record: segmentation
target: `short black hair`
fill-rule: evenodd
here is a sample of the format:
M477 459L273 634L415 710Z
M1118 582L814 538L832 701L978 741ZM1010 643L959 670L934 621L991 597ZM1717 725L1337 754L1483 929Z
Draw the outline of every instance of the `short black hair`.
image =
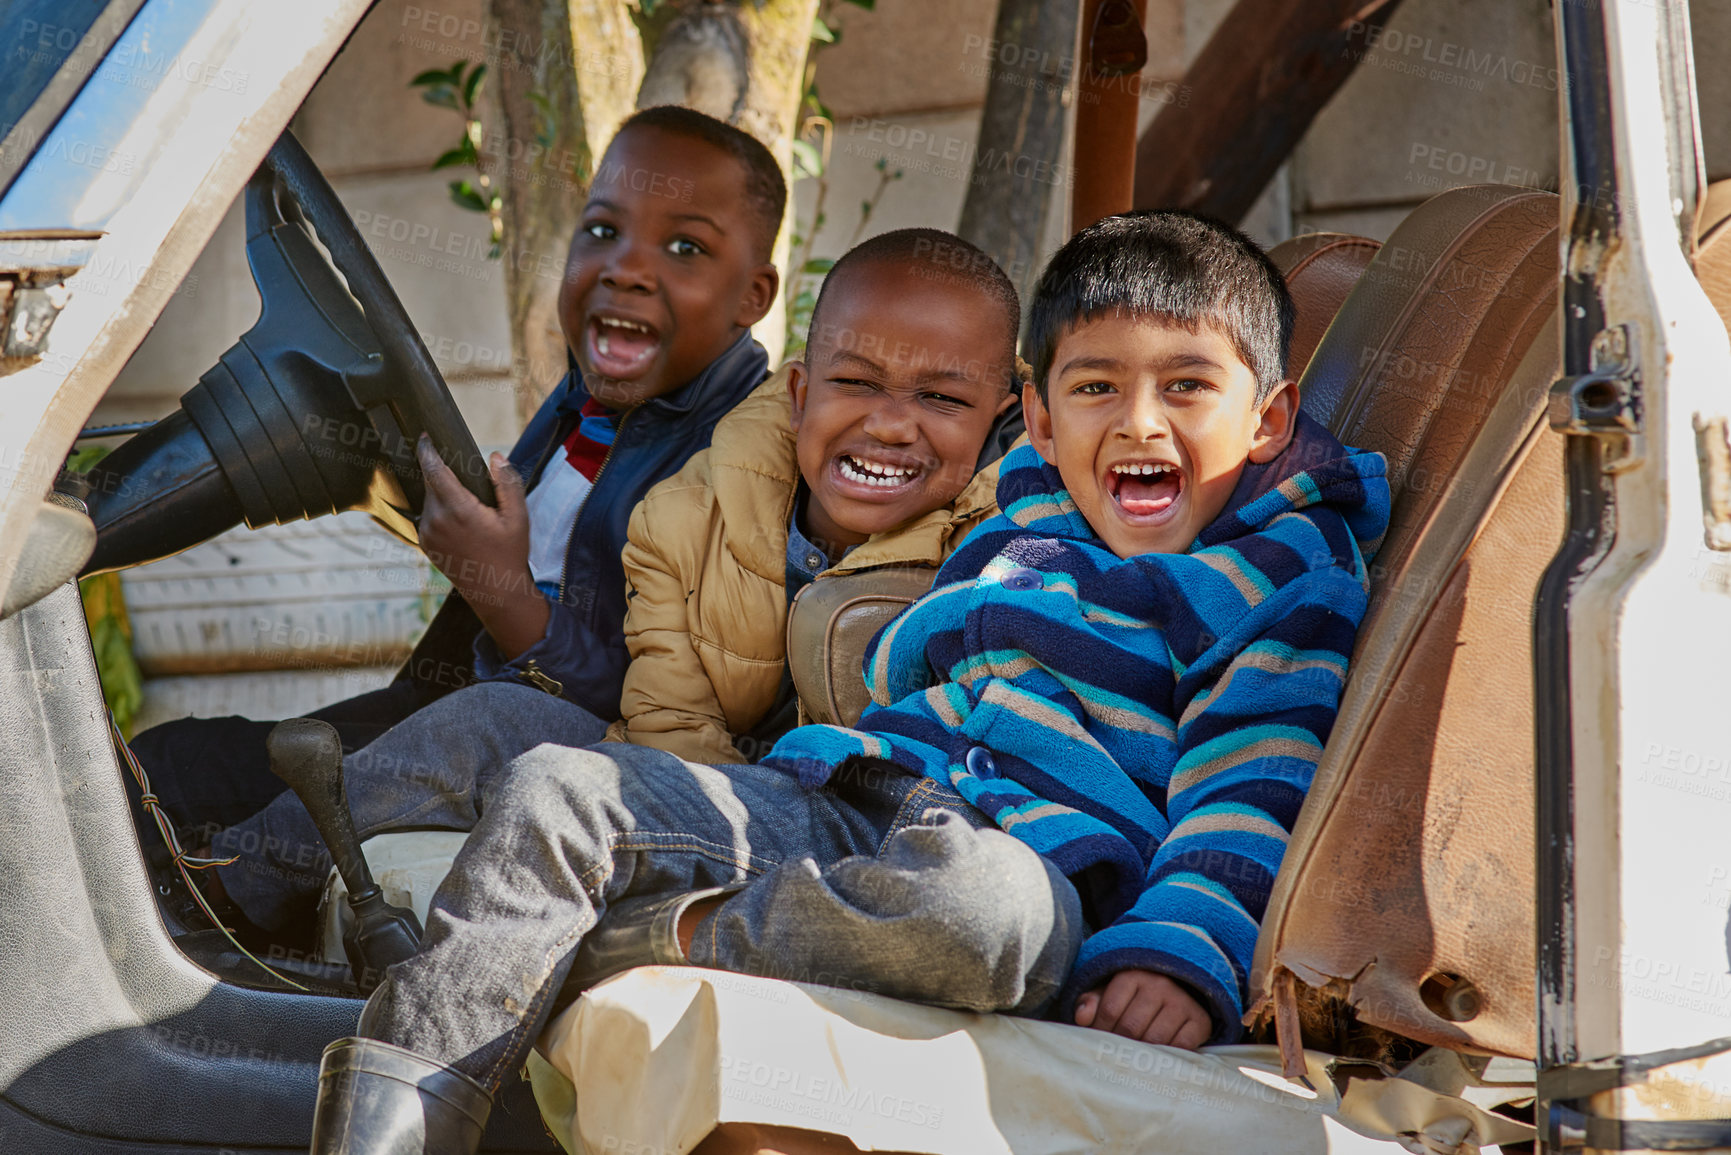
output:
M637 111L623 122L614 138L634 127L651 128L705 142L728 154L738 161L744 172L746 194L759 224L756 253L761 260L770 261L776 236L779 232L787 201L787 185L780 167L771 153L761 142L742 130L694 109L676 105L657 105Z
M978 247L947 231L930 228L906 228L886 232L861 242L837 260L826 275L813 308L808 329L810 335L818 334L826 296L857 271L872 265L890 264L910 269L923 279L962 284L981 293L1000 314L1004 331L1003 357L1013 380L1016 338L1020 323L1020 299L1013 283L994 259Z
M1204 322L1219 328L1257 378L1256 400L1260 404L1284 379L1295 313L1292 297L1279 270L1258 245L1240 231L1216 219L1181 210L1142 210L1104 218L1073 235L1051 258L1037 284L1029 323L1028 346L1040 398L1046 400L1047 380L1060 338L1078 324L1114 313L1169 321L1195 333Z

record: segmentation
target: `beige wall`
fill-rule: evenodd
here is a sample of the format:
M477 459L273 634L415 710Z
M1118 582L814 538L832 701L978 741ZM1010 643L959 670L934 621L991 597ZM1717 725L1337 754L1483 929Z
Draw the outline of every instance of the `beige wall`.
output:
M1549 10L1545 0L1404 0L1351 77L1320 115L1244 222L1246 230L1267 245L1304 231L1341 230L1384 238L1412 207L1448 186L1497 179L1554 187L1556 164L1556 90ZM1150 63L1143 89L1183 83L1185 71L1231 7L1233 0L1149 0ZM1145 126L1162 107L1150 105L1142 111Z
M1388 22L1347 83L1316 120L1292 163L1294 220L1297 230L1343 230L1384 238L1412 207L1446 188L1475 183L1504 183L1556 189L1558 154L1558 72L1550 12L1545 0L1406 0Z
M835 117L824 206L826 222L815 238L814 256L838 257L853 241L904 227L957 228L969 183L991 62L990 45L997 7L995 0L879 0L872 11L838 4L839 43L818 50L816 77L818 92ZM1053 171L1054 190L1043 239L1041 261L1063 241L1068 215L1068 148ZM875 166L880 158L904 175L886 188L871 219L861 228L861 203L872 195L881 180ZM812 218L818 186L808 179L795 186L796 224L803 230ZM1061 58L1072 57L1075 45L1041 46Z
M1353 75L1317 118L1273 187L1249 217L1249 230L1267 242L1302 231L1337 230L1385 238L1415 205L1449 187L1492 181L1556 190L1559 164L1559 80L1551 8L1547 0L1405 0L1378 34ZM1731 39L1731 5L1719 0L1693 0L1690 4L1706 165L1710 180L1731 178L1731 69L1724 66ZM1232 0L1150 0L1149 29L1183 27L1185 61L1194 57Z

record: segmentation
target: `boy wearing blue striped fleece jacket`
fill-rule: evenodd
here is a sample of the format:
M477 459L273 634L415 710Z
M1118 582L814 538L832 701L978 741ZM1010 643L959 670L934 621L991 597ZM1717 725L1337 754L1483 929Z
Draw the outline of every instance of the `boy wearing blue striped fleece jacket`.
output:
M1335 714L1390 502L1381 456L1345 448L1302 413L1284 365L1294 310L1280 274L1254 244L1230 227L1178 212L1109 217L1072 237L1041 275L1027 341L1037 376L1023 392L1030 443L1004 457L997 492L1000 514L977 527L940 570L931 591L878 634L864 664L873 702L854 727L804 726L783 737L760 765L699 766L642 746L540 747L517 759L433 901L420 954L390 970L363 1013L359 1035L327 1050L327 1070L386 1045L392 1063L419 1062L422 1090L437 1083L490 1093L518 1066L570 978L580 985L627 965L680 962L848 987L967 1009L1044 1014L1144 1041L1189 1047L1237 1040L1258 922ZM313 1152L342 1150L351 1108L321 1098Z
M1109 217L1074 237L1051 261L1038 287L1027 338L1036 373L1024 399L1031 444L1005 456L998 487L1000 515L977 528L940 571L932 591L873 639L865 664L873 702L853 730L811 726L788 734L767 759L815 786L850 755L886 759L943 782L1057 867L1078 888L1088 932L1059 1003L1063 1017L1145 1041L1188 1046L1237 1040L1257 930L1290 833L1334 719L1368 588L1367 566L1386 528L1390 500L1381 455L1347 449L1298 409L1297 389L1283 370L1293 307L1279 273L1253 244L1229 228L1178 212Z

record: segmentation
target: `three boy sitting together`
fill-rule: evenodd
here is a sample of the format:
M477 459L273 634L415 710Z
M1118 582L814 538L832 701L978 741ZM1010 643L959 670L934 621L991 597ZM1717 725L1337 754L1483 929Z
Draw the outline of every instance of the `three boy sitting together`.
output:
M994 263L953 237L920 230L877 237L846 256L826 278L806 354L716 422L712 441L635 507L624 546L617 710L596 705L602 657L571 658L567 616L605 635L603 597L538 609L522 581L550 540L534 513L552 465L532 470L528 501L499 462L497 511L469 498L428 454L428 550L491 563L492 584L457 585L484 625L478 669L503 676L435 701L344 762L361 834L408 825L474 829L432 904L420 953L390 970L367 1004L358 1034L326 1051L338 1091L321 1097L313 1151L338 1150L387 1116L426 1140L472 1133L565 992L640 962L685 963L836 983L945 1006L1044 1015L1146 1041L1188 1047L1237 1039L1258 923L1338 704L1389 502L1380 456L1344 448L1301 412L1285 363L1293 306L1278 270L1231 228L1176 212L1109 217L1067 241L1038 282L1026 339L1034 381L1016 380L1017 295ZM775 293L744 144L730 149L653 111L626 122L599 171L684 166L698 192L687 205L598 181L574 242L562 305L575 359L559 441L568 462L624 437L649 399L693 391L752 346L745 332ZM908 564L940 567L930 591L877 635L865 657L871 705L855 724L793 727L782 636L792 594L829 572ZM282 923L324 878L281 855L245 857L221 872L228 895L258 924ZM303 844L317 832L286 796L216 837L214 848ZM605 539L594 491L569 514L563 584ZM1020 390L1028 440L975 474L996 422ZM407 1084L370 1072L388 1061L415 1074Z

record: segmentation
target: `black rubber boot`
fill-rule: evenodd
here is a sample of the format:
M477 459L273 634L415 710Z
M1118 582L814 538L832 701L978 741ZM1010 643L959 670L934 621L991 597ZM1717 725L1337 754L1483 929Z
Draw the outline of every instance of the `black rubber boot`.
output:
M741 890L740 884L696 891L644 896L622 900L608 907L601 921L582 938L565 986L565 992L581 991L627 969L648 965L690 965L678 941L678 925L685 911L697 903L727 897Z
M340 1039L327 1046L322 1057L310 1155L475 1155L491 1108L491 1097L481 1085L460 1072L391 1044L359 1037Z

